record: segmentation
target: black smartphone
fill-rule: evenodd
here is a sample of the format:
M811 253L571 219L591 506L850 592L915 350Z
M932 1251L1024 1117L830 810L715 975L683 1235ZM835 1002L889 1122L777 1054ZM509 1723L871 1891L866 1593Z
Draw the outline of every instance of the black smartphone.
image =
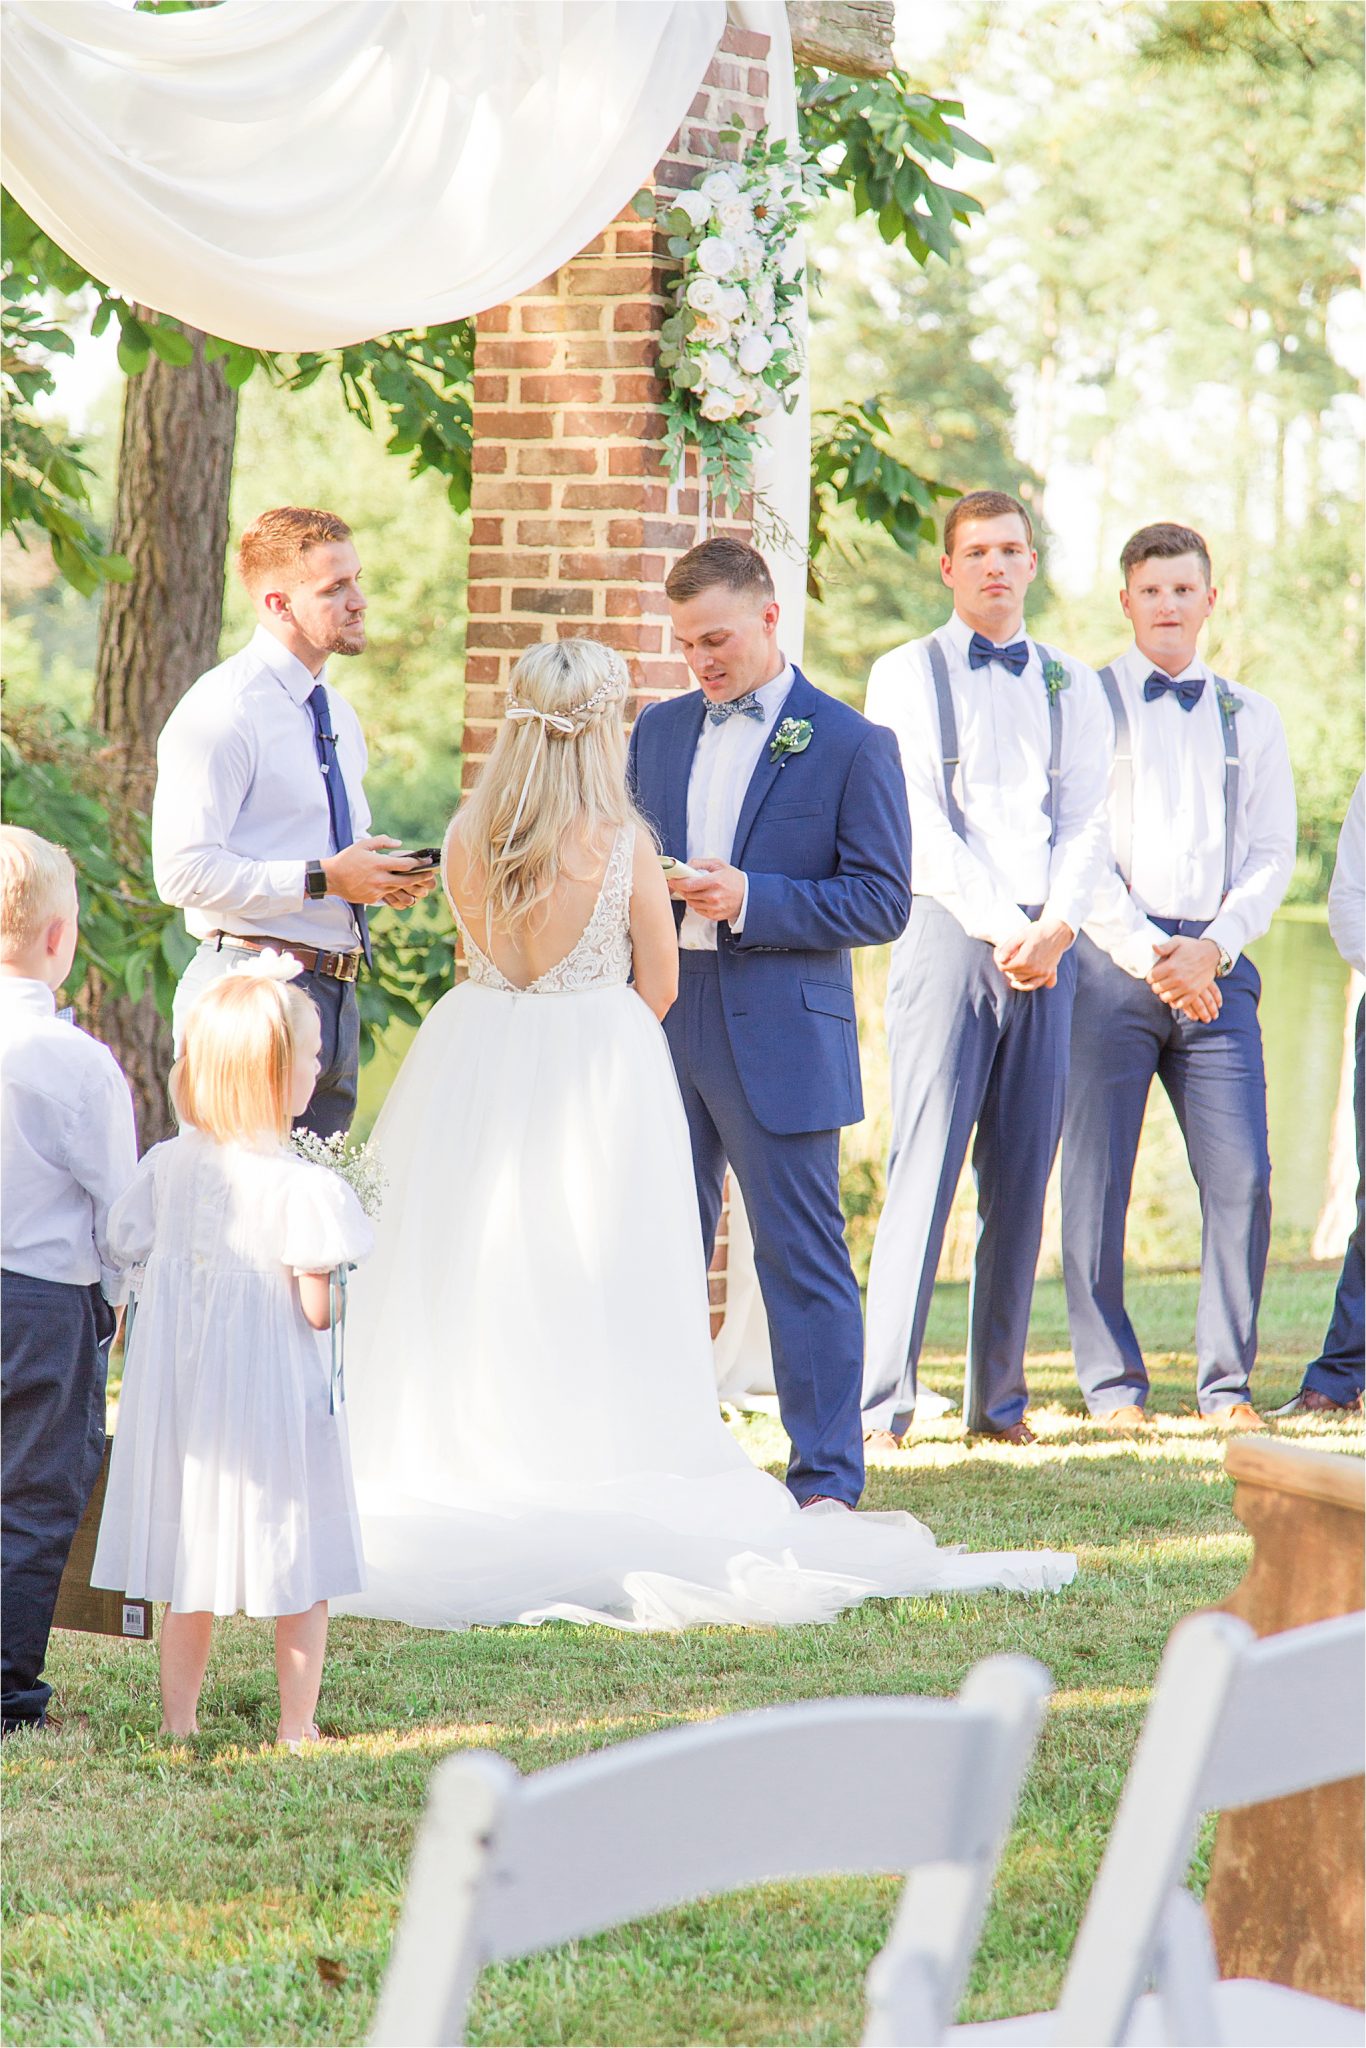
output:
M394 849L386 850L390 858L397 860L405 860L416 864L413 872L423 869L430 869L439 865L441 854L440 847L427 847L413 850Z

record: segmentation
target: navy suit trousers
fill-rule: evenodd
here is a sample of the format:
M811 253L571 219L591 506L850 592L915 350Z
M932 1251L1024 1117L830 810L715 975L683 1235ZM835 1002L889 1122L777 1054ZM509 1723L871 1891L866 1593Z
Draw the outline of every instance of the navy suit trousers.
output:
M1366 1375L1366 1261L1364 1257L1363 1200L1363 1116L1366 1111L1366 1085L1363 1078L1363 1036L1366 1025L1366 999L1356 1014L1354 1104L1358 1170L1356 1222L1350 1237L1337 1289L1330 1325L1320 1355L1306 1370L1302 1387L1319 1392L1344 1407L1361 1398Z
M952 913L933 898L916 896L907 932L894 953L886 1004L893 1124L886 1193L870 1268L863 1418L865 1427L903 1433L914 1414L917 1370L947 1220L974 1125L973 1165L980 1219L971 1290L964 1414L969 1427L1001 1430L1022 1419L1027 1405L1024 1360L1046 1190L1061 1128L1067 1068L1075 948L1060 961L1056 988L1013 991L993 960L990 944L968 936Z
M1258 1009L1261 985L1257 970L1245 955L1219 984L1223 1007L1214 1023L1194 1023L1175 1011L1083 936L1077 941L1078 975L1062 1158L1062 1245L1070 1330L1077 1377L1092 1414L1146 1401L1150 1382L1124 1299L1125 1224L1142 1124L1153 1077L1159 1078L1172 1103L1200 1195L1202 1214L1201 1286L1196 1324L1197 1399L1203 1414L1246 1400L1256 1349L1257 1318L1270 1239L1271 1206L1265 1075Z
M723 1010L716 953L683 951L680 955L680 993L664 1024L687 1114L706 1256L710 1260L720 1213L727 1161L740 1184L753 1232L756 1266L769 1326L780 1412L792 1446L786 1482L799 1503L819 1494L855 1505L865 1482L859 1402L863 1331L859 1295L846 1244L839 1195L839 1129L778 1135L762 1128L750 1107L735 1064ZM799 1070L790 1085L801 1089Z
M52 1688L41 1679L60 1581L74 1536L100 1469L104 1445L106 1358L115 1320L98 1286L70 1285L6 1271L3 1276L3 1322L0 1326L0 1474L0 1603L4 1617L0 1644L0 1712L5 1730L42 1724Z

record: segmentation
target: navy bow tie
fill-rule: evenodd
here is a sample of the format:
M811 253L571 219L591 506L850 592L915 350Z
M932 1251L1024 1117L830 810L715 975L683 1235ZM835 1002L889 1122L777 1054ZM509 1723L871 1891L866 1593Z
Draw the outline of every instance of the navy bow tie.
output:
M709 705L707 715L709 723L719 726L735 714L763 721L766 713L759 700L757 691L753 691L737 699Z
M1204 690L1205 680L1202 676L1188 677L1178 681L1171 678L1155 668L1146 679L1143 692L1145 701L1152 702L1169 692L1176 697L1184 711L1190 712L1198 702Z
M969 666L975 670L997 661L1017 676L1023 673L1029 658L1029 647L1027 641L1021 640L1004 647L997 647L982 635L974 631L969 648Z

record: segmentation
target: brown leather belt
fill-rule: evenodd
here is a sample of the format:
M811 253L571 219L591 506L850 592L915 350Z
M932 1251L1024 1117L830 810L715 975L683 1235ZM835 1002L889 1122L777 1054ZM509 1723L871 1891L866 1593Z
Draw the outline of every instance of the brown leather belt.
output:
M326 952L285 939L268 936L248 936L218 931L209 935L220 952L225 946L240 948L255 952L270 950L291 954L308 972L316 972L344 983L354 982L358 979L361 957L360 951Z

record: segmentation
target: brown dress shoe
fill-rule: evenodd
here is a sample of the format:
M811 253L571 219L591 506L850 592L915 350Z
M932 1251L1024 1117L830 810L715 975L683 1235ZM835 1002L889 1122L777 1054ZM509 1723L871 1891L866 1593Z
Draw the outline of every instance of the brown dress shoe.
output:
M1267 1426L1266 1422L1248 1402L1236 1402L1218 1410L1209 1419L1226 1432L1236 1433L1264 1430Z
M884 1453L900 1450L904 1444L904 1437L883 1428L864 1432L863 1441L866 1448L877 1453Z
M1307 1388L1302 1390L1293 1404L1277 1412L1283 1415L1311 1413L1335 1416L1361 1415L1362 1403L1360 1395L1350 1402L1340 1403L1317 1390Z
M982 1429L970 1431L969 1435L973 1440L1023 1446L1032 1445L1039 1440L1026 1421L1022 1420L1002 1430Z
M1149 1427L1144 1408L1138 1404L1125 1404L1101 1416L1093 1418L1106 1430L1117 1433Z

